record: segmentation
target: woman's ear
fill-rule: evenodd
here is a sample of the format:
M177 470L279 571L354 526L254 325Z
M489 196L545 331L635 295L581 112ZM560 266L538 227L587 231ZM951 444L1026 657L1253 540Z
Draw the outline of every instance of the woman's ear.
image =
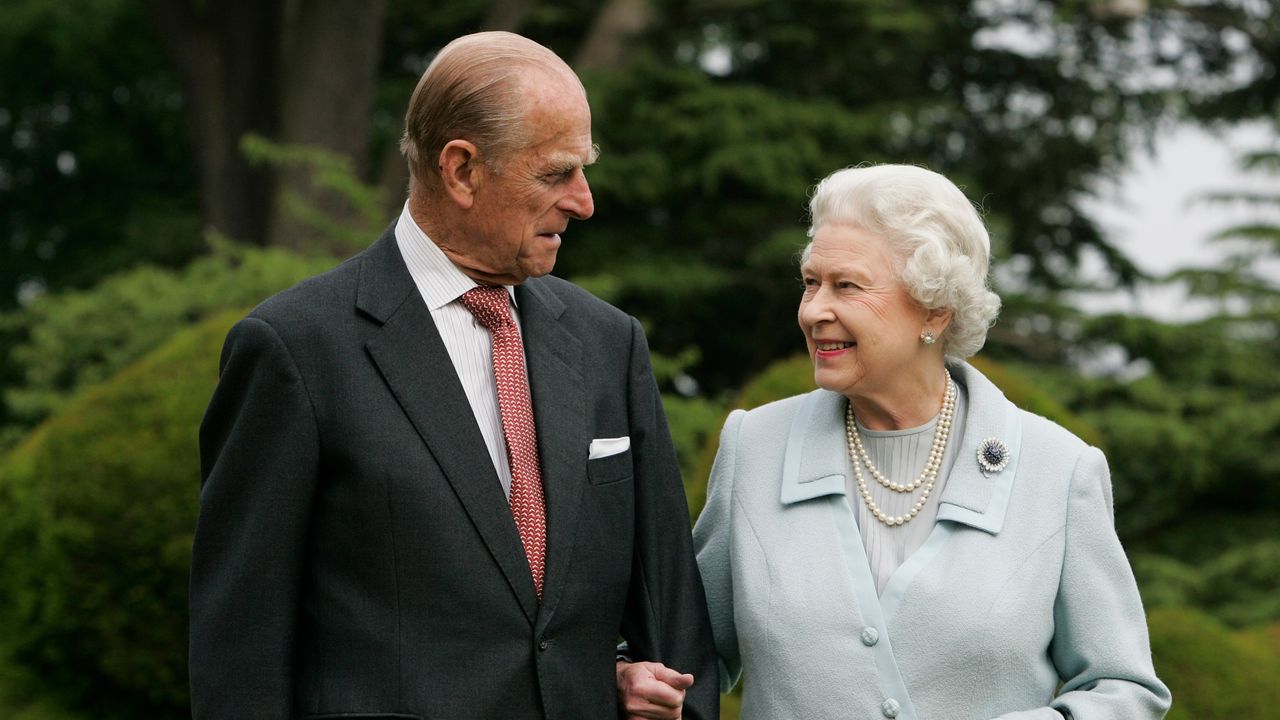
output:
M475 196L478 189L482 172L481 164L478 158L478 150L474 144L466 140L456 139L446 143L439 156L439 163L443 188L450 199L462 209L469 209L475 201Z
M931 331L934 337L940 337L948 326L952 318L953 314L952 309L948 307L941 307L928 310L922 330L927 330Z

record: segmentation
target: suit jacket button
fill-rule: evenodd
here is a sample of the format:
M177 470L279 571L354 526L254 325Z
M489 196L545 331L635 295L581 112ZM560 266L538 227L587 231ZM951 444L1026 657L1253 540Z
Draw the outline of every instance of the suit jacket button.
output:
M540 651L544 651L548 649L550 643L545 639L544 639L539 642L538 647Z
M864 645L870 647L875 645L878 641L878 631L873 627L868 626L861 631L860 638Z
M883 715L888 718L895 718L899 713L900 708L899 704L896 700L889 698L882 703L881 710Z

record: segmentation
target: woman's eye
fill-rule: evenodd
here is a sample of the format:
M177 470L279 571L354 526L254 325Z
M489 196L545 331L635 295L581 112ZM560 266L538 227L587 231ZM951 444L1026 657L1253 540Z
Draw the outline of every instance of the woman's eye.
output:
M840 289L857 289L858 285L855 283L847 281L842 281L837 284Z

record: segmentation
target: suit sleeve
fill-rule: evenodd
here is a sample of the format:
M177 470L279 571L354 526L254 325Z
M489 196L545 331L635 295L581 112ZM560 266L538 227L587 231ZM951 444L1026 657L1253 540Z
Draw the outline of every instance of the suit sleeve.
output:
M741 662L734 619L732 570L730 546L731 528L731 510L738 438L744 411L735 410L728 418L722 431L719 448L709 477L707 501L694 528L695 550L705 589L719 665L719 683L721 692L728 693L737 682L741 674Z
M294 647L307 520L318 464L318 432L311 403L302 378L281 338L267 322L250 317L237 324L228 335L223 351L220 378L200 430L202 480L199 517L194 540L190 595L190 675L193 719L247 718L292 718Z
M1054 613L1055 631L1049 652L1064 684L1048 708L1001 716L1006 720L1061 720L1063 716L1078 720L1105 720L1111 718L1159 720L1171 706L1170 690L1157 678L1152 664L1147 625L1136 583L1114 528L1110 478L1105 458L1097 448L1088 448L1078 462L1069 491L1062 575Z
M687 691L683 717L687 720L714 720L719 717L716 663L704 594L692 547L687 505L676 456L651 368L647 344L639 323L633 319L628 382L628 408L635 478L635 529L632 576L620 632L628 644L628 652L634 660L658 662L695 676L695 684Z

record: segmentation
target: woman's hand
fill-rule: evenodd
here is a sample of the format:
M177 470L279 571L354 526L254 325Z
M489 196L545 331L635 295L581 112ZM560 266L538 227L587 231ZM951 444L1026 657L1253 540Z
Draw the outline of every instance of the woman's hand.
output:
M682 674L657 662L629 662L619 659L616 663L616 679L619 704L623 707L625 720L643 719L648 720L680 720L686 689L693 685L694 679L691 674Z

